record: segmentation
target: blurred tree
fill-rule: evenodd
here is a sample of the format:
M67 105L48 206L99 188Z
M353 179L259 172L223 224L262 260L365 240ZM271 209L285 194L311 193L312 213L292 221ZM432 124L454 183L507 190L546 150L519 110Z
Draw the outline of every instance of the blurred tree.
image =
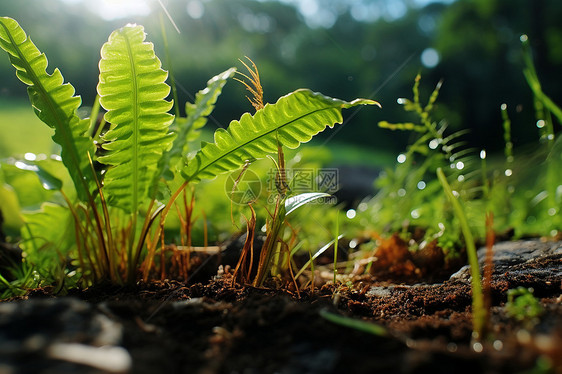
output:
M354 122L322 135L324 140L333 137L397 151L402 150L406 141L405 135L378 129L376 123L380 120L402 121L409 119L395 100L400 97L409 97L415 74L421 70L423 79L422 93L428 94L440 78L445 80L440 100L440 109L453 128L468 127L473 128L472 144L479 147L500 148L501 134L500 103L507 102L514 124L514 140L522 141L536 132L532 125L533 110L529 92L521 72L519 34L527 33L536 52L538 72L544 83L544 90L558 102L562 102L559 85L562 63L562 28L559 21L562 15L562 3L556 0L458 0L449 5L439 2L422 7L419 0L311 0L307 1L205 0L162 0L181 32L177 33L165 17L164 22L167 30L171 60L166 62L158 13L163 13L157 1L151 1L152 13L148 16L132 16L108 22L80 2L69 4L53 0L0 1L0 14L17 19L39 47L49 57L50 68L59 67L67 81L71 81L88 106L94 98L98 72L99 50L112 30L130 22L143 24L165 67L172 65L180 94L180 107L205 85L207 79L231 66L241 66L237 60L249 55L256 63L260 71L267 101L274 101L277 97L302 86L344 99L360 96L379 100L383 105L382 111L361 110L346 114ZM212 119L215 125L226 127L230 120L251 109L245 98L246 92L240 84L227 85ZM16 79L6 57L0 57L0 95L25 95L25 88ZM419 56L432 46L438 53L435 67L423 67Z
M99 55L100 48L114 27L117 27L115 22L101 22L99 17L78 4L72 5L50 0L19 0L17 1L4 1L0 3L0 15L12 17L18 21L34 42L48 56L50 72L58 66L67 81L71 81L77 92L83 96L86 105L90 105L95 95L95 89L97 82ZM0 58L0 95L25 95L26 89L15 77L9 63L7 55L3 54Z
M560 84L562 77L562 28L559 21L562 16L562 2L555 0L541 0L530 2L523 0L458 0L444 12L435 37L435 47L440 51L442 60L438 67L432 72L432 76L445 78L441 102L459 114L461 125L472 129L472 145L489 148L501 148L502 121L499 108L502 103L507 103L513 123L513 140L523 144L537 138L537 132L534 123L534 111L530 93L522 74L520 35L527 34L534 49L538 73L544 84L544 90L558 103L562 102Z

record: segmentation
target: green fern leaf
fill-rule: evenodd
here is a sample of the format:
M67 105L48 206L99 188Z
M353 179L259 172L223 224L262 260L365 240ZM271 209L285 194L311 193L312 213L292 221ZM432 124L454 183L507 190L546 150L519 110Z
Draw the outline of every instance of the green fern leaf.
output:
M161 69L161 62L155 54L152 43L145 42L145 34L142 26L128 25L111 33L107 43L102 46L100 65L100 79L98 90L101 105L106 109L105 120L113 125L103 138L103 148L107 151L106 155L99 157L98 161L111 166L104 176L104 189L110 205L119 207L130 213L135 212L147 198L149 187L158 169L157 165L163 153L169 149L174 138L168 129L174 118L168 111L172 108L172 102L165 100L171 89L165 82L168 73Z
M212 112L225 84L229 78L233 76L236 70L235 68L231 68L210 79L207 83L207 87L196 94L194 103L186 102L185 106L187 117L177 118L172 126L173 130L177 135L169 152L165 152L159 162L158 167L158 171L152 183L153 190L150 192L152 197L160 199L165 199L165 195L169 192L169 186L161 181L163 177L166 180L173 180L183 162L180 163L183 153L186 155L189 141L196 140L200 134L201 128L205 126L208 121L208 117Z
M191 103L187 102L185 108L188 122L185 130L180 130L178 137L182 138L182 137L189 141L196 140L199 136L200 130L207 122L207 118L211 113L220 94L228 79L232 78L236 72L236 68L231 68L210 79L207 83L207 87L196 94L195 103Z
M207 83L207 87L196 94L195 103L187 102L185 107L187 118L176 119L177 129L177 137L169 153L165 156L171 160L179 158L183 154L187 152L187 145L189 141L195 140L199 137L200 130L207 122L207 118L213 110L216 102L227 80L233 76L236 70L235 68L231 68L210 79Z
M28 86L28 95L38 117L49 126L55 129L53 140L61 146L61 157L73 180L78 196L82 200L86 200L95 186L93 173L89 164L88 153L92 158L95 150L93 140L86 134L90 121L81 119L75 114L81 103L80 97L74 95L76 90L69 84L64 82L63 76L57 68L51 75L46 72L48 62L44 54L40 52L16 21L6 17L0 17L0 47L8 53L11 63L15 67L17 77Z
M253 115L246 113L237 121L231 121L228 130L219 129L215 132L214 143L205 143L201 149L182 171L184 178L189 181L198 181L202 179L211 179L219 174L239 168L245 161L264 157L268 154L277 153L277 137L282 145L292 149L297 148L301 143L308 142L313 136L322 131L328 126L331 128L336 124L342 123L342 109L362 105L380 105L373 100L359 99L349 102L328 97L305 89L301 89L282 97L274 104L268 104Z

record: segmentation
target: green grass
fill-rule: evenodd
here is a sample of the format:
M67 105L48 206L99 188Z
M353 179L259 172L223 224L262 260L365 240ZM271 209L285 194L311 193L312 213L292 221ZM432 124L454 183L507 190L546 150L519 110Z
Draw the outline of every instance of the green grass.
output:
M0 101L0 137L0 158L6 158L12 156L22 156L28 152L37 154L42 153L49 154L56 152L55 143L51 140L52 130L39 119L34 113L30 105L28 100L7 98L3 97Z

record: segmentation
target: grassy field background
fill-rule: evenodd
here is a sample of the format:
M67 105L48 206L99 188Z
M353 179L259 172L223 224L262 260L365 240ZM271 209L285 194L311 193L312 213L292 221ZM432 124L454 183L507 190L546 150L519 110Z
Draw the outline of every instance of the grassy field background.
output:
M0 98L0 158L6 158L12 156L20 157L29 152L37 154L43 153L47 154L58 153L57 148L51 138L54 131L38 119L28 101L21 99L16 99Z

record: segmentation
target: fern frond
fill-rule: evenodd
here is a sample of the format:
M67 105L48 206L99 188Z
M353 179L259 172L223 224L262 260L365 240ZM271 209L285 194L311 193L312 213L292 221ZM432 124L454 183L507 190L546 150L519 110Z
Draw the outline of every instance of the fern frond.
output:
M145 42L145 35L143 26L129 25L113 32L101 49L100 72L100 79L98 90L101 105L107 110L105 120L113 125L104 136L103 148L108 152L97 160L111 166L106 173L104 179L104 190L110 205L117 206L128 212L135 212L148 196L148 190L157 170L157 165L162 155L172 145L173 135L167 131L174 118L169 112L173 103L165 100L171 89L165 82L168 73L161 69L161 62L155 54L152 43Z
M197 139L200 133L202 127L206 125L208 117L214 109L217 100L222 90L228 79L232 78L236 70L235 68L231 68L210 79L207 83L207 87L196 94L195 103L186 102L185 108L187 116L186 118L177 118L173 126L177 135L169 152L165 152L160 160L157 173L153 182L153 187L157 188L160 179L168 174L175 174L178 161L180 160L182 154L186 154L188 150L187 147L189 141Z
M73 181L79 198L86 201L95 187L93 175L89 163L88 155L93 156L95 149L92 139L86 135L89 125L89 120L79 118L76 111L81 104L80 96L75 96L75 91L72 85L65 83L62 74L56 68L51 75L46 72L48 64L46 56L37 48L16 21L7 17L0 17L0 47L8 53L10 60L16 71L16 75L22 82L28 86L28 94L37 116L50 127L56 129L52 139L61 146L61 158Z
M208 116L211 114L215 107L216 102L224 87L228 79L232 78L236 72L236 68L231 68L210 79L207 83L207 87L196 94L195 103L186 102L185 109L187 117L185 123L177 129L178 136L171 151L173 153L176 151L180 153L188 151L186 148L187 142L198 139L200 133L200 129L206 125Z
M246 113L237 121L232 121L227 130L219 129L215 132L214 143L206 143L184 169L182 173L185 179L189 181L198 181L202 179L211 179L221 173L239 168L247 160L258 159L277 152L279 143L292 149L297 148L301 143L308 142L313 136L322 131L328 126L331 128L336 124L342 123L341 110L359 105L379 105L376 101L365 99L359 99L349 102L328 97L305 89L301 89L282 97L274 104L268 104L253 115Z

